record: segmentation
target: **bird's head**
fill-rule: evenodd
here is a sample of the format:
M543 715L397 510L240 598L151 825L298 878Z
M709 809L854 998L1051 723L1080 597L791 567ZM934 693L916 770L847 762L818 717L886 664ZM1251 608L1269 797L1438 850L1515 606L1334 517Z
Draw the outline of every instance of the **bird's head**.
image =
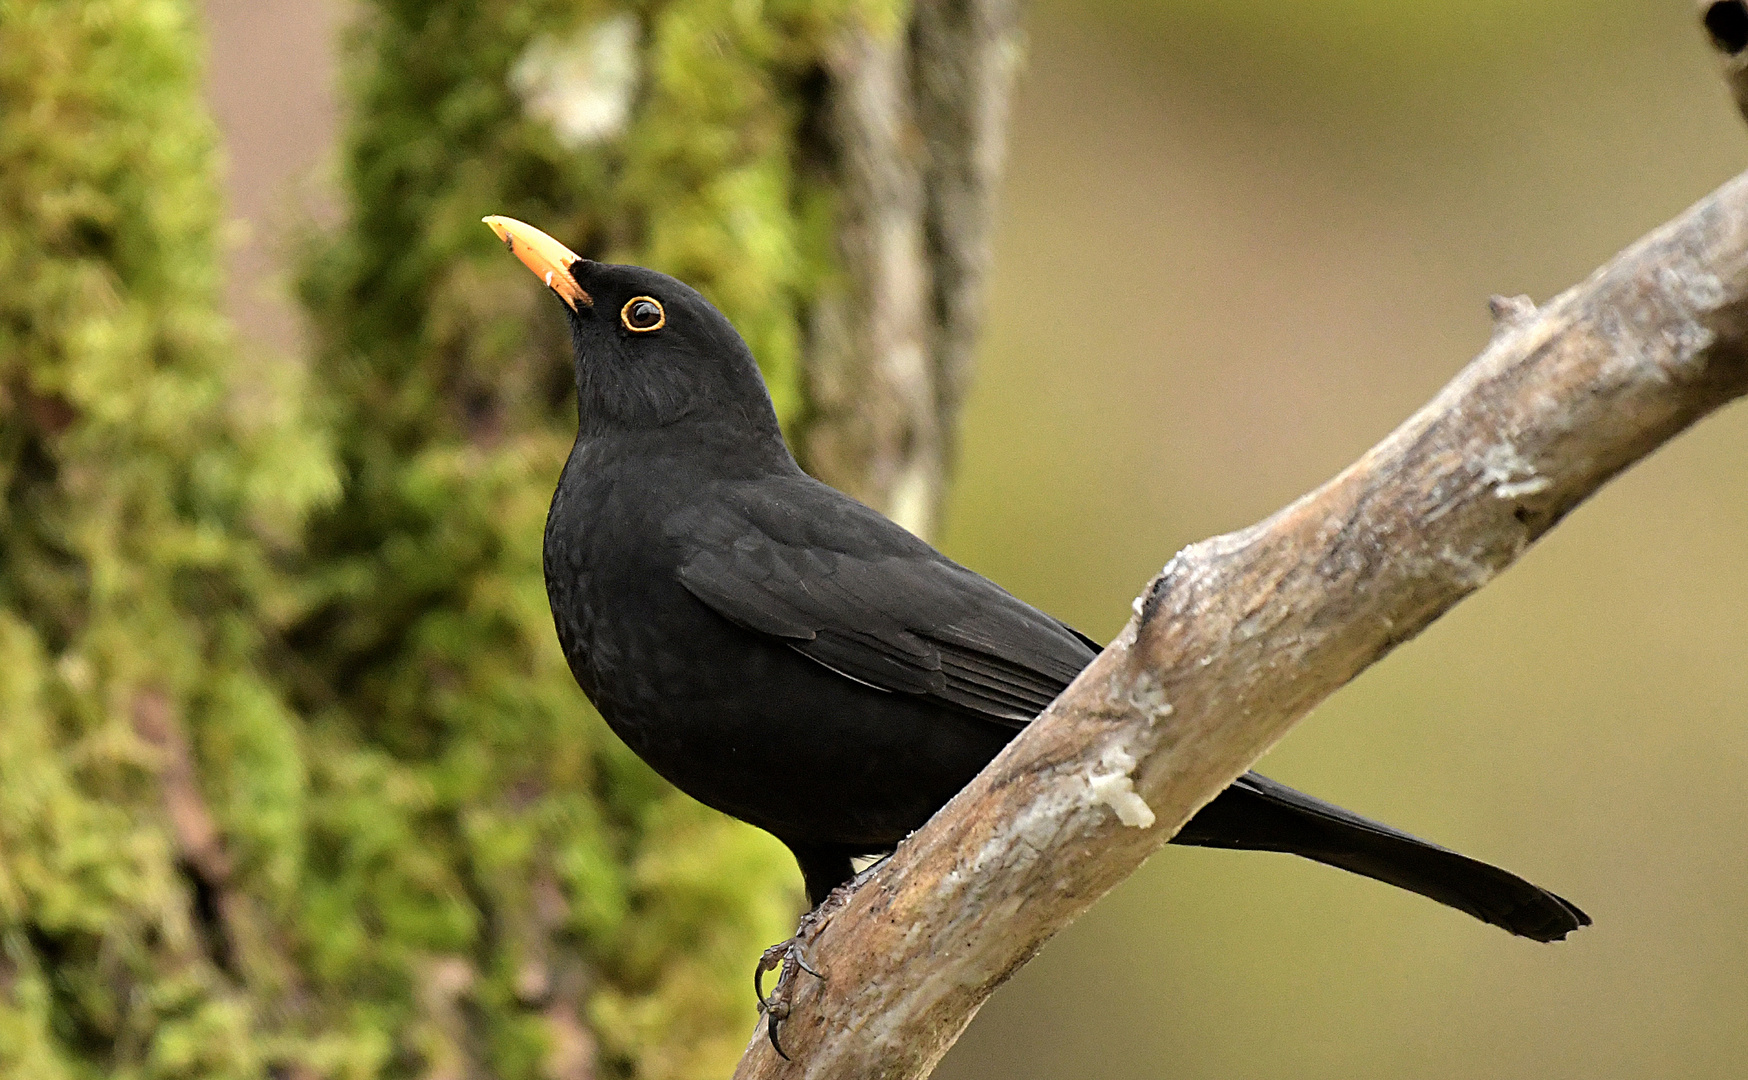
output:
M589 434L664 427L681 421L724 422L757 438L781 437L771 402L750 350L727 318L695 290L674 278L645 268L584 260L546 233L514 219L496 216L483 219L517 256L564 302L574 350L580 425Z

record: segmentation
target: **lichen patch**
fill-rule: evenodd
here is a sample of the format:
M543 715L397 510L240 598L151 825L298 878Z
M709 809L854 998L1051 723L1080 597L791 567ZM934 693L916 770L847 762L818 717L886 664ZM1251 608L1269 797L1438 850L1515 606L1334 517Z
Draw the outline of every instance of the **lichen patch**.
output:
M1089 805L1104 805L1114 812L1122 824L1128 827L1150 828L1157 818L1151 808L1134 787L1132 774L1137 764L1136 759L1123 747L1119 745L1110 748L1102 755L1097 769L1087 775Z

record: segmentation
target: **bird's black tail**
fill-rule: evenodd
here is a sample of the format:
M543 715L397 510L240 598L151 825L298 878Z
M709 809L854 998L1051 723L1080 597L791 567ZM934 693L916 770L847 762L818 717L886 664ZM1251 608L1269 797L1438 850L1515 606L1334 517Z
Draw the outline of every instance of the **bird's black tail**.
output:
M1584 912L1566 900L1505 871L1364 818L1253 773L1247 773L1197 813L1173 839L1173 843L1208 847L1286 852L1334 866L1415 892L1518 935L1541 941L1558 940L1592 921Z

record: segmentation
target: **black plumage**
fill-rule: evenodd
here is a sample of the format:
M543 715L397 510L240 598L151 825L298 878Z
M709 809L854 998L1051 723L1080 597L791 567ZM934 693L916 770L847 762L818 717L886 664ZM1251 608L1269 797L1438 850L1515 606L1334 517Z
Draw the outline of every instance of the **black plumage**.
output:
M580 430L552 503L545 539L545 574L559 641L580 685L619 736L661 775L704 803L772 832L796 853L813 904L852 876L851 858L889 850L957 792L1094 657L1095 643L943 555L871 509L806 476L789 453L751 353L726 319L690 287L650 270L557 256L540 263L513 231L494 225L531 267L558 266L574 341ZM1526 937L1551 941L1590 921L1577 907L1516 877L1249 773L1203 809L1173 840L1181 844L1289 852L1409 889Z

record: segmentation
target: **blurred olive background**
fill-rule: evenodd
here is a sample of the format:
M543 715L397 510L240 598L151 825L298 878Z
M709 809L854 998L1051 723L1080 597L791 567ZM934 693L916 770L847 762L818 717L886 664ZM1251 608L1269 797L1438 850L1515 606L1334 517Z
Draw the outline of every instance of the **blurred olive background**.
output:
M1486 342L1490 292L1548 298L1748 163L1748 146L1687 0L1460 0L1442 5L1356 0L1264 5L1211 0L1036 0L1018 99L988 324L945 545L949 553L1094 635L1114 634L1144 581L1182 544L1253 522L1341 468L1425 400ZM1287 857L1169 849L1057 940L990 1003L941 1067L941 1077L1737 1077L1748 1059L1748 645L1748 409L1714 418L1608 488L1492 585L1323 707L1264 763L1269 774L1526 875L1585 906L1597 924L1558 947L1523 943L1418 898ZM251 223L234 257L233 307L266 342L293 343L297 325L271 280L277 225L322 208L321 170L333 132L332 48L344 11L338 3L213 0L213 97L233 163L233 209Z

